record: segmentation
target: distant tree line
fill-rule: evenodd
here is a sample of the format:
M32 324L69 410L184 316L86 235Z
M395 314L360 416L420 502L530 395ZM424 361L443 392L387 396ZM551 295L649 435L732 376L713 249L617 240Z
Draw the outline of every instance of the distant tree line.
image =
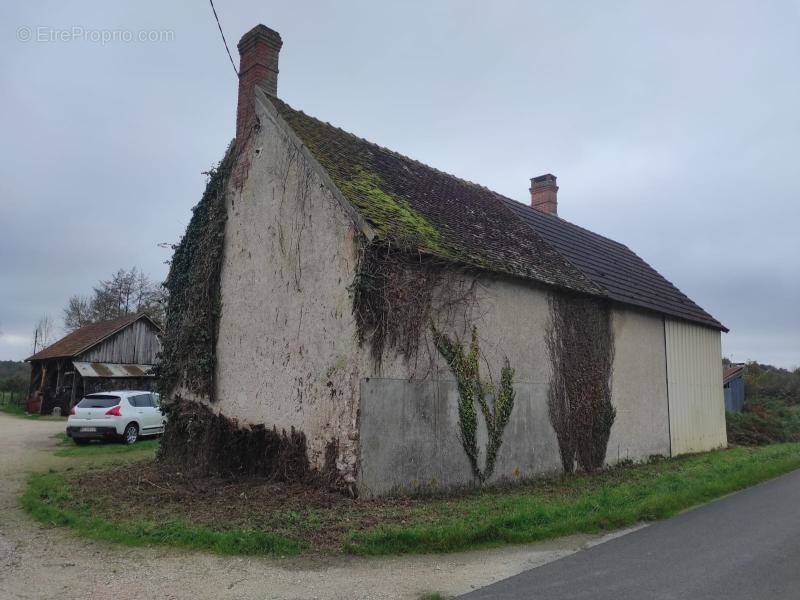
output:
M70 332L91 323L113 319L135 313L145 313L159 323L163 323L167 297L167 292L161 284L155 283L142 271L134 267L129 270L120 269L109 280L101 280L89 295L75 295L69 298L67 305L64 309L64 328Z
M22 361L4 360L0 360L0 379L4 379L12 377L19 377L23 379L28 379L30 369L28 364Z
M744 376L745 386L745 394L747 399L763 398L779 400L787 404L800 404L800 367L790 370L752 361L746 364Z
M21 361L0 361L0 403L14 401L18 403L22 401L27 394L28 389L30 368L28 364Z

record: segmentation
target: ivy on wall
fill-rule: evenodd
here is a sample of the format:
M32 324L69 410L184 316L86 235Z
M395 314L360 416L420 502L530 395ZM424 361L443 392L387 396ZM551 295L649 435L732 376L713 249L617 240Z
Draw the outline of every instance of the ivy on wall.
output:
M548 398L549 416L557 437L564 472L572 472L576 466L590 472L603 467L607 446L616 413L611 400L611 380L614 356L614 339L611 321L611 312L607 301L592 297L563 293L553 293L549 298L550 322L546 335L546 342L552 369Z
M214 377L216 362L216 343L221 306L220 297L220 282L226 219L225 191L235 158L235 146L232 142L219 166L208 172L208 182L201 200L193 209L193 214L184 236L175 248L168 276L164 284L169 293L160 363L158 370L160 391L168 398L178 385L208 400L214 400Z
M458 407L459 421L462 444L476 478L482 483L489 479L494 471L497 454L502 444L503 434L513 409L515 396L513 385L514 372L507 359L501 373L499 389L495 389L494 385L481 380L478 361L480 353L477 338L477 330L474 326L468 353L459 342L451 340L447 335L439 331L431 323L431 329L435 346L447 363L456 379L459 393ZM484 468L480 469L477 442L477 414L475 403L479 407L484 418L488 435L485 464Z
M359 345L369 341L373 362L380 366L385 347L395 350L408 360L416 355L423 326L430 318L433 291L440 278L439 271L424 262L421 256L414 260L409 253L378 244L363 244L362 250L351 291L353 301L352 308L356 323Z
M352 311L356 322L359 345L369 344L374 364L380 367L385 349L394 350L410 362L416 359L425 326L435 313L445 318L453 311L470 303L474 297L475 280L466 281L463 276L468 270L451 263L411 249L380 242L368 243L362 240L358 267L350 290L352 297Z
M320 481L321 475L310 466L307 456L307 442L304 434L293 428L288 432L259 425L242 426L235 420L216 413L207 406L198 402L188 401L176 396L170 400L170 418L159 448L158 458L162 462L180 467L182 472L198 476L242 477L251 476L264 477L274 481L315 483ZM326 464L326 471L330 470L330 466Z

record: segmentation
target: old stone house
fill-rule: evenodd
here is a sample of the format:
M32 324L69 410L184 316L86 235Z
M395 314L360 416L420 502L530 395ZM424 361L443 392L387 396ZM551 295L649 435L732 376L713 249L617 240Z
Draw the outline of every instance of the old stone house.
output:
M122 390L126 389L153 390L155 383L154 369L160 349L160 327L145 314L132 314L115 319L88 324L72 332L26 359L31 365L30 397L39 403L39 411L43 414L50 414L57 406L63 415L68 413L72 405L86 394L106 390Z
M721 375L720 334L726 328L625 246L567 222L557 215L557 179L550 174L532 178L528 206L355 136L287 105L277 95L278 56L283 43L277 33L260 24L242 38L236 139L229 155L230 175L223 183L224 238L219 261L219 315L213 325L211 386L203 391L178 379L172 393L204 403L237 423L297 430L306 436L309 464L321 469L334 451L337 473L364 494L384 494L392 489L469 484L476 479L465 439L474 433L479 466L490 453L491 440L501 434L491 481L524 477L560 470L564 465L561 441L553 426L554 354L549 345L557 297L593 299L609 313L613 363L605 381L616 413L607 443L605 462L708 450L726 444ZM471 418L461 378L471 376L490 411L474 403ZM503 418L490 410L507 389L513 389L513 408ZM456 370L455 364L468 365L473 333L479 377ZM175 323L166 337L190 334ZM567 372L564 386L585 375Z

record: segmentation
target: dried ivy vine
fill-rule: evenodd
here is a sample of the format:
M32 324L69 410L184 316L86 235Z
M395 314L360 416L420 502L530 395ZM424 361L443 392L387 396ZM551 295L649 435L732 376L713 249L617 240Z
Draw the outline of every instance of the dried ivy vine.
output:
M409 362L416 360L425 328L435 314L449 320L459 310L467 311L473 302L476 282L474 278L467 281L468 270L456 268L454 264L427 254L380 242L367 243L362 241L359 263L350 290L352 297L352 310L357 328L357 338L360 345L368 344L375 364L380 367L386 349L395 350Z
M501 374L499 390L493 384L481 380L478 363L480 352L477 337L477 329L473 326L469 351L466 353L461 343L452 340L445 334L439 331L431 323L431 329L436 348L445 360L456 379L459 393L458 408L459 422L462 444L476 478L483 483L491 477L494 471L497 455L502 444L503 434L514 406L515 394L513 386L514 372L506 358ZM480 469L477 442L477 419L476 402L480 409L486 425L488 436L484 469Z
M555 293L549 299L550 321L546 334L546 341L552 369L548 398L550 420L556 433L564 472L573 472L576 465L587 472L595 471L603 466L610 434L616 415L611 399L611 380L614 357L614 341L610 308L606 300L566 293Z
M289 433L260 425L244 426L235 420L215 412L204 404L175 397L170 402L170 419L159 447L158 459L163 463L178 466L184 473L196 476L240 477L257 476L284 482L312 482L320 477L310 464L307 457L307 442L304 434L292 428Z
M287 140L287 151L277 169L281 188L279 208L275 217L275 224L278 235L278 242L281 253L291 259L295 291L302 291L302 255L301 250L303 234L307 226L311 226L311 213L306 210L307 200L312 184L313 172L307 161L303 160L301 150L291 140ZM291 198L290 206L294 209L292 215L288 219L284 212L287 198ZM289 194L291 175L294 174L293 189L293 194ZM285 227L289 228L292 239L287 243Z
M201 200L193 209L193 214L184 236L175 247L169 273L164 284L169 293L161 355L158 371L160 392L168 398L178 386L213 401L215 388L216 345L221 308L220 293L220 281L227 214L225 200L227 185L236 157L235 144L231 143L222 161L207 173L208 182Z

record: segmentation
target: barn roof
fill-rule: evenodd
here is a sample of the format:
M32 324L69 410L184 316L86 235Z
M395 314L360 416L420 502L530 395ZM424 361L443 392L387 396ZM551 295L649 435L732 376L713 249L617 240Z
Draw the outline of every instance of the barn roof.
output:
M383 240L407 246L453 261L550 285L608 298L720 329L725 328L627 247L558 218L536 211L487 188L464 180L377 145L298 111L273 96L268 96L272 105L324 169L345 198Z
M745 365L730 365L723 370L723 381L724 383L731 379L742 375Z
M151 319L145 314L130 314L116 319L88 324L76 330L35 354L24 360L29 361L56 358L73 358L138 320L144 318L152 323Z

